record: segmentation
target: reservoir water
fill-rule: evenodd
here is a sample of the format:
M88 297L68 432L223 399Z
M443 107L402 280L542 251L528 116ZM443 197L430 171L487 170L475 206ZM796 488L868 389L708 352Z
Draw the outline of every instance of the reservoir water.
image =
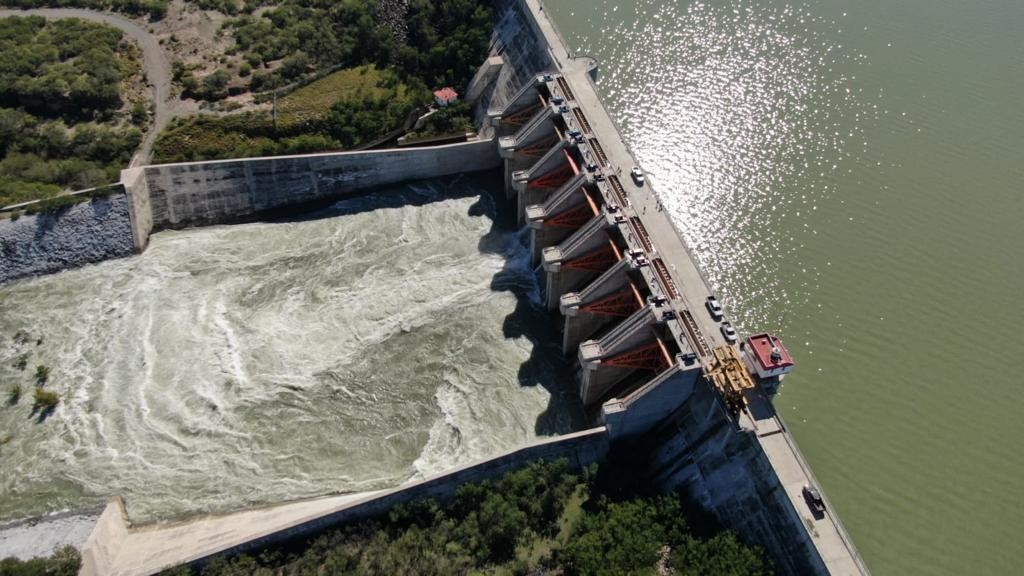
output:
M416 184L342 202L300 220L156 233L145 254L0 287L0 381L21 382L25 391L18 405L0 407L0 436L11 435L0 451L0 520L103 504L113 494L124 495L133 521L166 519L190 512L231 510L249 505L322 494L388 487L521 445L540 436L569 431L581 424L572 392L552 383L573 381L536 301L537 287L522 234L505 225L489 190L501 187L490 180L465 178ZM43 423L31 411L32 372L39 363L51 367L49 388L63 395L59 409ZM30 356L24 373L11 366L25 352Z
M599 92L738 325L746 330L779 329L797 360L799 369L787 379L776 403L874 575L1013 574L1024 564L1024 452L1015 445L1024 431L1019 360L1024 354L1019 332L1024 317L1019 295L1024 279L1024 48L1024 4L1018 0L849 2L844 0L779 1L547 0L545 6L571 47L600 60Z

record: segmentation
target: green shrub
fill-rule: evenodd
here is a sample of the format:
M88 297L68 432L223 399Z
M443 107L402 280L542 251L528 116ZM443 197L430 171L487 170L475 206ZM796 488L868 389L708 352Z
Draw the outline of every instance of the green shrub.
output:
M8 63L0 66L0 206L55 197L65 190L89 188L116 179L119 169L127 164L142 140L142 133L134 125L121 125L116 116L122 106L120 86L124 79L140 73L138 50L122 49L123 32L112 27L77 19L46 20L40 17L11 17L0 19L0 62ZM132 108L131 118L138 123L145 121L145 103ZM107 8L112 5L110 0L83 3L89 7ZM24 1L15 4L26 7L52 3ZM76 3L60 1L61 5Z
M733 533L720 533L707 540L700 541L688 536L684 543L673 548L670 558L670 564L678 574L720 574L734 576L768 576L773 573L771 565L765 558L763 552L760 548L745 546Z
M49 391L43 388L36 388L34 391L34 402L33 407L44 411L56 407L60 400L60 396L55 392Z
M70 545L57 551L48 558L34 558L30 560L20 560L12 557L0 560L0 575L9 576L76 576L81 566L81 558L79 552Z
M131 116L132 122L138 126L143 126L148 118L148 107L145 101L138 101L132 106Z
M9 395L8 400L11 405L17 404L20 400L22 392L21 384L12 384L9 390Z
M41 386L46 384L50 376L50 367L43 365L38 365L36 369L35 376L36 383Z

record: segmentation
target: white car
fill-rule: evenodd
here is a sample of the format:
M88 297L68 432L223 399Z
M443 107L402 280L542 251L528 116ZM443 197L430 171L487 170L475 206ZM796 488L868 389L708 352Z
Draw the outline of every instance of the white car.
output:
M633 166L630 173L633 179L637 186L643 186L645 182L644 172L637 166Z
M733 344L737 342L738 338L737 334L733 326L728 322L723 322L720 327L720 330L724 338L729 344Z
M724 312L722 306L714 295L712 295L707 297L705 304L708 311L712 318L717 322L723 320Z

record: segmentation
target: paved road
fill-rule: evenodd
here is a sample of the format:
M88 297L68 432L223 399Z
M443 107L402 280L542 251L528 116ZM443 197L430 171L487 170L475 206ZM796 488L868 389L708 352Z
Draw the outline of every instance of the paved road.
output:
M143 165L148 163L157 134L179 113L178 107L179 99L172 97L171 84L172 72L170 59L160 46L158 40L138 22L118 15L81 9L58 9L32 9L28 10L0 9L0 17L36 15L51 19L57 19L74 17L105 24L118 28L137 42L143 52L143 67L147 80L154 92L154 115L153 122L142 143L132 160L131 166Z

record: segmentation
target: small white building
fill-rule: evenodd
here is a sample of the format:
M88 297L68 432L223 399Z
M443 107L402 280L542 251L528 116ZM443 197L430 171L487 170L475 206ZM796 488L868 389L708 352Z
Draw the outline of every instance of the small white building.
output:
M745 360L751 371L757 374L760 379L768 379L780 377L792 371L795 365L794 361L780 339L768 333L762 333L748 337L743 348Z
M435 102L438 107L445 107L457 101L458 99L458 94L451 86L445 87L438 90L434 91Z

